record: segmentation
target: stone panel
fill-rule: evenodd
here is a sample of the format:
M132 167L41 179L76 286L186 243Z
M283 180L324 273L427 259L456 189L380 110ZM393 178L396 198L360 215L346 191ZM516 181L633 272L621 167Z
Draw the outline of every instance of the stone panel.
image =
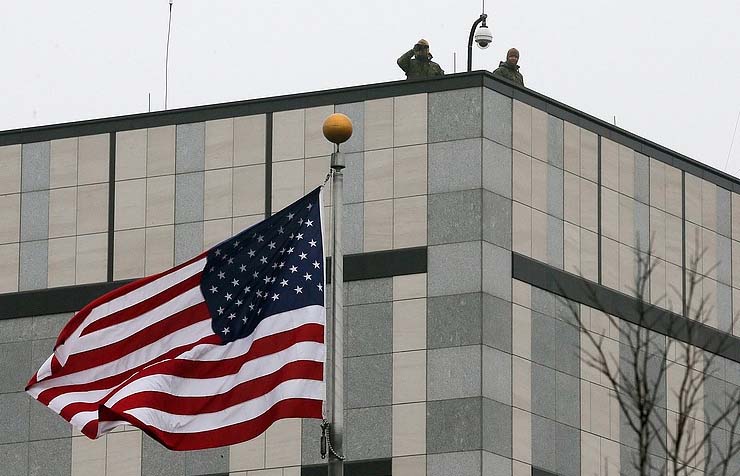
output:
M391 439L392 427L392 412L391 405L371 408L351 409L345 411L345 428L344 451L348 460L378 459L391 457L392 449Z
M482 194L481 219L482 239L496 245L506 249L511 249L512 219L512 205L510 199L484 190Z
M427 302L427 347L431 349L478 344L481 342L481 293L473 293L434 297L429 298Z
M468 452L459 452L449 453L431 454L427 456L427 469L426 476L479 476L481 473L481 451L470 451Z
M50 172L50 142L24 143L22 147L21 176L21 186L23 192L36 191L49 188Z
M48 239L49 233L49 190L21 193L20 208L20 241L43 240Z
M182 223L202 221L204 217L204 172L196 172L194 173L180 174L176 175L175 184L175 223Z
M3 410L0 414L0 444L23 442L27 441L29 437L29 407L30 399L27 394L20 392L14 393L0 393L0 406Z
M511 147L512 141L512 99L508 97L484 87L483 92L483 136L507 147Z
M24 242L20 244L20 265L18 285L20 291L46 288L48 283L48 240L42 240L40 241Z
M503 197L512 198L512 150L494 142L484 139L482 142L482 187Z
M428 292L430 296L457 294L481 291L481 242L468 242L434 246L428 247Z
M433 93L428 94L429 122L428 138L429 142L438 142L476 137L480 137L482 130L482 88L470 88L468 89L456 90Z
M345 409L385 405L390 405L392 401L392 359L391 354L380 354L368 356L345 358L344 380L345 390L344 402Z
M482 147L480 139L467 139L431 144L428 147L428 193L440 193L480 188L481 184L481 173Z
M512 451L512 410L510 406L496 401L490 400L486 398L482 398L482 449L502 456L511 457Z
M198 123L180 124L176 125L176 134L175 169L178 174L183 173L204 171L205 165L205 123L199 121Z
M481 345L468 346L437 349L430 349L427 353L427 375L427 397L429 401L481 396Z
M392 352L392 323L393 319L392 306L390 302L379 303L345 307L345 356L350 357L364 355L386 353Z
M430 454L472 450L479 450L481 446L481 397L473 398L433 401L427 402L427 453Z
M72 452L71 445L72 441L68 438L59 439L38 441L30 441L28 447L28 457L29 461L28 472L28 476L71 476L71 456Z
M353 123L353 130L352 135L349 140L342 145L342 150L346 153L350 153L359 152L364 150L364 118L365 110L363 102L358 102L354 103L340 104L335 106L335 111L347 115Z
M468 190L457 192L428 195L428 244L435 245L448 243L467 242L481 240L481 190Z

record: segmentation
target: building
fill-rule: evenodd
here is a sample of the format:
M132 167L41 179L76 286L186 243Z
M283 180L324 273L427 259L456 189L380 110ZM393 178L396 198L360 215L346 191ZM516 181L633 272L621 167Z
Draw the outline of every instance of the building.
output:
M707 274L700 291L714 304L706 333L729 336L734 347L722 353L720 387L740 385L739 326L732 318L740 304L740 181L530 90L514 87L480 71L415 82L397 82L2 132L0 138L0 380L0 473L11 475L81 476L86 475L192 475L291 476L320 474L317 421L283 420L254 441L235 446L191 453L171 453L137 430L127 429L92 442L21 392L29 377L47 357L59 330L76 309L123 281L164 270L286 205L324 180L332 147L321 135L321 122L333 111L346 113L354 122L355 134L342 148L347 154L344 219L346 299L345 383L347 475L515 475L543 474L605 476L626 469L631 452L620 436L624 424L608 388L582 365L579 334L563 317L562 293L589 313L587 296L576 292L584 281L592 281L612 314L625 320L637 252L646 253L651 236L658 265L650 284L651 301L667 294L660 320L683 319L683 283L695 236L708 251L699 269Z

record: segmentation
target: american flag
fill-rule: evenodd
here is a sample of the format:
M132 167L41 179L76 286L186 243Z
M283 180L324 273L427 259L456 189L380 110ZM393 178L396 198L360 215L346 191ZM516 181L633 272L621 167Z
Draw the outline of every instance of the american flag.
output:
M172 450L204 449L238 443L260 435L277 419L294 417L321 418L325 390L323 385L325 304L321 192L320 187L285 209L181 265L157 275L135 281L97 299L78 312L61 331L53 353L30 380L26 392L62 416L90 438L97 438L124 424L135 425Z

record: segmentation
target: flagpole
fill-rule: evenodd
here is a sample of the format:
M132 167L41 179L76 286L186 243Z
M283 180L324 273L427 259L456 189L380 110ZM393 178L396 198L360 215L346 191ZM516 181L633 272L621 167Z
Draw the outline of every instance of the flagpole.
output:
M342 114L332 114L325 121L323 127L324 136L336 146L331 156L332 182L332 249L331 298L331 318L327 323L327 376L326 417L329 423L328 432L328 476L343 476L343 435L344 431L343 414L344 407L343 401L343 275L342 230L343 198L343 170L345 166L344 156L339 150L339 144L346 141L352 135L352 124L348 117Z

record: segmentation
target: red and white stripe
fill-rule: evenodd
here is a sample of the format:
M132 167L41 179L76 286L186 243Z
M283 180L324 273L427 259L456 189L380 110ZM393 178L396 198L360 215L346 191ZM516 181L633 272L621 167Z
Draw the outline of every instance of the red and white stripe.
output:
M262 320L250 336L223 345L211 326L211 319L199 285L206 258L205 253L166 272L130 283L92 302L73 317L60 333L54 352L34 375L26 388L29 394L58 413L90 438L96 438L123 424L130 424L140 428L172 450L204 449L243 442L261 434L277 419L294 417L321 418L325 389L323 384L325 307L312 306L271 316Z

